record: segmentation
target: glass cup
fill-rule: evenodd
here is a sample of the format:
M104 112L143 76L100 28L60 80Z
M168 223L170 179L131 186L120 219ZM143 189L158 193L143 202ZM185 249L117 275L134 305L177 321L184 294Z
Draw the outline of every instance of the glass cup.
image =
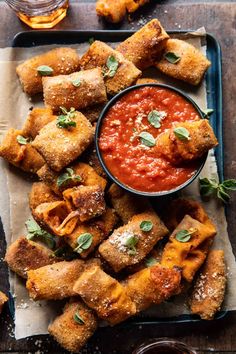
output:
M36 29L43 28L52 28L63 19L66 15L69 4L69 0L5 0L8 5L15 11L17 15L21 20L32 28Z
M154 339L150 340L145 343L142 344L131 353L133 354L197 354L197 352L192 348L184 343L181 342L174 339L166 338L157 338L159 339Z

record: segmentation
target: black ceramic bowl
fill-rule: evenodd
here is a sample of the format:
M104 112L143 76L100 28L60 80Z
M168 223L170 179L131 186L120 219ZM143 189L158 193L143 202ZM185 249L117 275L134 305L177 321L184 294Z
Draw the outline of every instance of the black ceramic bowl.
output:
M175 188L168 190L164 191L152 192L148 192L136 190L129 186L124 184L115 177L110 171L107 167L103 159L99 146L99 138L103 120L109 110L121 97L125 95L129 92L138 88L143 87L149 86L160 87L166 88L175 92L181 96L186 100L191 103L198 113L203 120L204 118L204 114L195 102L187 95L184 92L169 85L164 84L152 83L147 84L135 85L125 89L112 98L106 105L102 111L97 122L95 136L95 142L97 154L100 162L106 173L112 181L127 191L135 194L141 196L154 197L165 196L170 195L179 191L191 184L194 181L201 171L206 161L208 153L201 158L202 162L199 167L196 171L194 175L185 182Z

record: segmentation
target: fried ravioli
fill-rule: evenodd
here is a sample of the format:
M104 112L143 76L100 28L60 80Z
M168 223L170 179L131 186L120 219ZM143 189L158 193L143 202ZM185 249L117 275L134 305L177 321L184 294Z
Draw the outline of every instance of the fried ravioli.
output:
M37 206L43 203L47 203L51 202L58 201L60 200L58 196L43 182L37 182L33 183L29 196L29 203L32 213Z
M0 314L1 314L4 304L8 301L8 297L1 291L0 292Z
M96 11L98 16L102 17L109 22L114 23L118 23L122 21L126 14L126 5L125 0L98 0L96 3Z
M22 129L24 135L28 137L28 136L34 139L39 133L40 130L47 124L52 121L56 119L57 117L55 116L50 108L35 108L30 111Z

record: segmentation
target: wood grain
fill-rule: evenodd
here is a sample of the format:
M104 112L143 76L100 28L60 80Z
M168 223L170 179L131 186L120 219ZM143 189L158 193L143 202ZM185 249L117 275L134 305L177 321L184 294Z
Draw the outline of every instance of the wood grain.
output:
M234 0L226 2L198 1L198 3L191 1L158 1L158 6L155 1L143 9L143 15L140 11L134 15L131 24L126 19L119 27L106 24L97 18L94 8L93 0L87 0L87 3L72 2L67 18L54 29L107 29L111 28L130 29L136 29L140 27L143 18L150 19L154 17L159 18L166 29L171 30L179 29L179 24L182 29L196 29L203 26L220 41L223 55L223 86L225 169L225 178L236 178L236 140L235 136L236 128L236 80L236 67L235 63L236 51L236 4ZM122 326L100 329L91 340L83 353L92 354L126 354L131 353L134 346L150 338L166 336L180 339L198 349L198 353L236 353L236 313L229 313L226 317L218 321L205 322L188 324L163 324L147 326ZM6 308L0 320L0 353L33 353L39 350L43 353L53 353L57 354L64 353L48 336L39 336L17 341L12 338L8 327L14 324ZM19 21L5 3L0 2L1 21L0 26L0 47L10 46L12 39L17 32L29 29ZM236 254L236 239L233 234L236 227L236 194L235 192L227 210L228 229L235 254ZM0 288L7 289L8 285L5 279L6 267L4 263L0 261ZM0 257L4 256L5 242L0 239ZM42 343L37 341L43 339Z

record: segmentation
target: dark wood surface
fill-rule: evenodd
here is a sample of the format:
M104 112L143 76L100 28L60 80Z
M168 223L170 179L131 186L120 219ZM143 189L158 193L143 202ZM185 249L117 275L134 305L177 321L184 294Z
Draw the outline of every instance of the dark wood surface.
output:
M119 26L108 25L98 19L96 15L93 0L88 0L83 2L72 1L67 17L54 29L137 29L141 26L142 18L150 19L154 17L159 18L166 29L171 30L178 29L179 24L182 29L196 29L204 25L207 31L215 35L221 44L223 55L223 96L225 165L224 172L226 178L236 178L236 79L236 67L235 63L236 51L236 5L235 0L227 1L209 1L180 0L158 1L154 1L140 12L135 14L131 22L125 21ZM125 354L131 353L133 347L149 338L165 336L181 339L196 348L199 353L236 353L236 314L232 312L227 314L222 320L217 321L186 324L164 324L147 326L104 328L96 333L82 353L91 354ZM48 336L39 336L16 341L12 335L13 322L6 308L0 320L0 353L53 353L57 354L64 353ZM10 46L14 35L20 31L25 31L30 29L20 22L6 4L0 1L0 47ZM236 239L234 234L236 226L236 194L235 192L227 210L228 229L235 255L236 253ZM3 275L7 272L4 262L0 262L0 288L7 289L8 285ZM0 258L5 254L5 241L0 239Z

